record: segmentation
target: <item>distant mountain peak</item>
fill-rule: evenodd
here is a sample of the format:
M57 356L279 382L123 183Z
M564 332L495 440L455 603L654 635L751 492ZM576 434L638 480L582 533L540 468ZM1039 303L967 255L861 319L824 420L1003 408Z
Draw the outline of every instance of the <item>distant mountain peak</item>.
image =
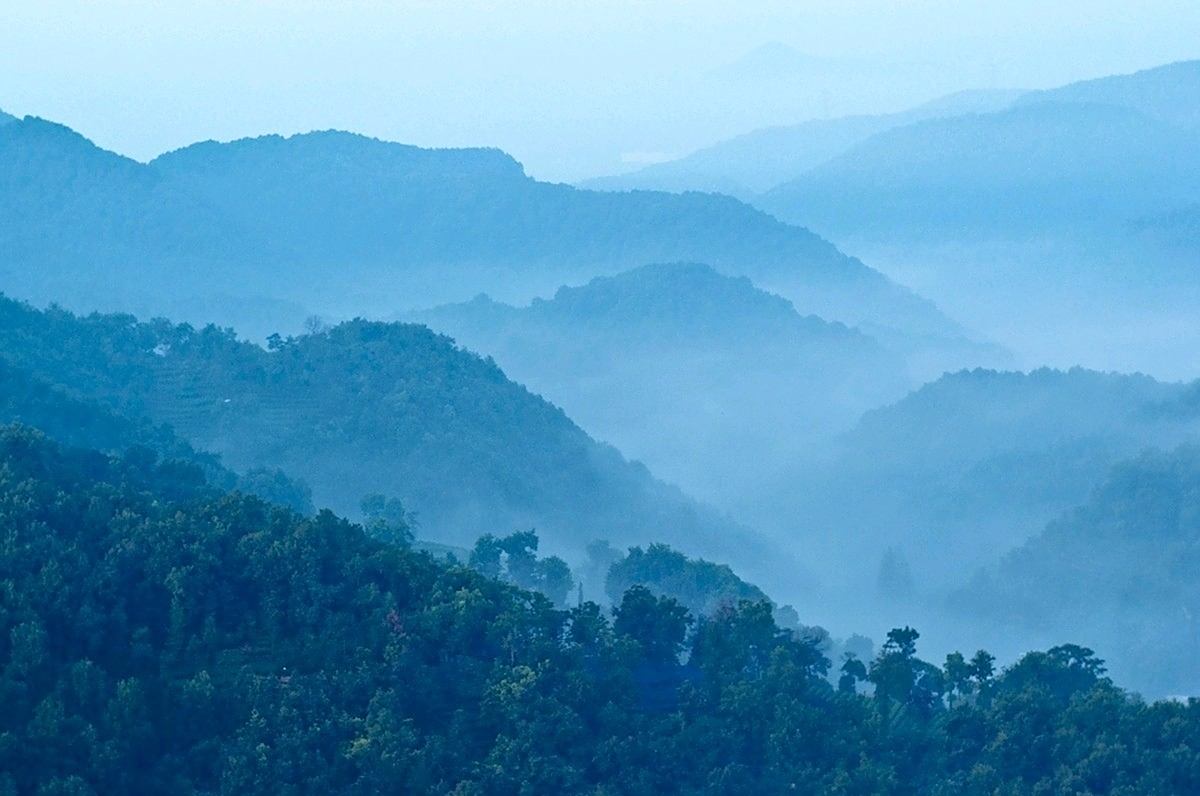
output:
M122 155L102 148L80 133L65 125L34 116L27 116L10 122L0 119L0 151L4 156L7 170L20 169L43 178L52 173L72 185L73 173L62 169L84 168L94 176L102 174L112 175L119 173L142 184L152 183L155 177L145 165ZM47 168L50 163L59 164L53 168Z
M715 143L677 159L646 166L630 173L586 181L580 186L605 190L656 189L674 192L696 190L729 194L753 203L756 196L844 153L877 133L925 119L994 112L1009 108L1026 91L997 89L993 90L967 90L937 98L906 111L877 115L854 115L831 119L812 119L797 123L760 128Z
M599 276L580 287L561 286L553 297L557 301L569 300L584 294L592 295L636 292L642 295L668 293L678 295L680 291L729 294L733 292L769 298L772 303L792 309L791 301L759 289L746 276L727 276L706 263L684 262L653 263L609 276Z
M7 120L11 120L12 126L6 126L5 134L14 138L18 136L26 140L35 140L39 139L60 142L71 142L83 148L94 149L100 149L91 140L66 125L34 116L26 116L20 119L9 117L5 114Z
M706 264L693 262L674 262L644 265L615 275L597 277L582 285L560 287L551 299L535 299L524 312L543 319L585 327L638 329L653 338L659 335L752 335L767 329L776 334L786 331L806 337L867 340L858 330L812 315L802 315L788 299L758 287L748 277L727 275Z
M248 158L302 158L310 162L321 161L344 168L359 165L366 167L432 168L518 179L528 179L522 164L503 150L490 147L462 148L427 148L394 142L344 130L329 129L286 136L275 134L237 139L228 142L204 141L162 154L150 163L165 170L193 166L200 162L224 162Z
M8 124L0 129L0 181L14 190L0 191L0 203L32 213L13 240L23 260L24 295L65 296L76 307L129 307L129 286L143 286L145 274L163 282L146 289L146 308L160 291L172 301L210 301L215 284L222 293L269 298L327 315L384 315L397 309L460 301L482 290L502 301L526 302L559 286L653 262L698 261L741 275L796 301L802 311L856 325L866 322L907 330L912 324L942 328L947 322L938 310L808 230L789 225L734 198L696 193L635 192L617 195L533 180L516 160L498 149L426 149L335 130L200 143L164 154L145 164L111 155L111 163L14 141ZM93 152L101 152L76 133L42 124L46 135L62 135ZM139 274L119 284L110 277L115 263L123 274ZM215 267L222 269L223 282L211 277Z
M786 330L808 336L867 339L856 330L812 315L802 316L788 299L757 287L748 277L723 274L707 264L687 261L649 264L609 276L598 276L581 285L559 287L551 298L536 298L525 308L497 302L482 293L468 302L441 306L415 316L418 320L438 323L456 319L470 319L470 323L528 321L561 325L565 329L616 329L639 336L720 334L726 338L770 328L776 333Z

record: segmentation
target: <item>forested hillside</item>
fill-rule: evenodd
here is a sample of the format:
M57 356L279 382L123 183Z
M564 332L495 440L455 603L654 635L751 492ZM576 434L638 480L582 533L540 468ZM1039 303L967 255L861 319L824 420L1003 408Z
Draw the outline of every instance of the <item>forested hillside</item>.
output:
M745 529L693 502L582 432L562 411L508 380L495 364L455 348L453 342L420 326L356 321L300 337L274 340L272 351L238 340L231 332L156 321L144 324L124 315L76 316L61 310L41 312L8 299L0 303L0 348L14 364L73 396L101 401L127 416L168 424L197 448L216 453L233 469L278 468L311 484L316 504L355 513L363 496L377 493L401 498L428 538L467 545L484 532L536 527L553 549L578 548L597 535L628 543L658 540L737 561L762 551Z
M562 407L586 429L693 492L728 505L819 442L848 427L867 409L900 397L912 382L904 356L858 331L811 316L801 316L787 300L757 289L748 279L727 277L704 265L672 264L642 267L613 277L596 278L582 287L562 287L550 298L517 308L481 296L472 301L405 316L448 334L470 349L493 357L508 375Z
M980 370L948 374L891 405L868 413L837 445L832 455L777 485L779 500L791 507L804 541L838 557L837 572L860 572L864 584L874 584L883 553L892 547L910 560L918 589L928 589L961 578L963 566L984 565L1039 531L1050 518L1084 501L1113 465L1149 447L1173 447L1197 435L1200 425L1176 404L1187 394L1184 385L1157 382L1151 378L1074 369L1067 371L1044 369L1023 374ZM830 536L827 529L840 526L853 531Z
M0 107L0 173L0 796L1200 796L1200 2L580 2L0 3Z
M224 489L237 489L305 514L312 513L311 491L307 485L273 468L255 467L239 475L224 467L216 455L196 449L165 426L156 426L141 418L135 419L120 415L98 402L71 396L65 391L12 364L0 354L0 424L16 424L35 428L63 445L97 450L109 454L133 457L146 456L184 462L199 468L210 483Z
M223 495L205 485L198 469L57 448L31 431L0 431L0 515L3 527L0 694L0 787L10 793L376 793L401 786L409 793L1079 793L1180 794L1200 789L1194 762L1200 752L1200 704L1142 703L1113 687L1092 651L1069 645L1031 654L1001 673L987 654L949 656L943 668L916 658L916 631L896 629L873 661L846 659L836 689L825 679L831 664L811 643L776 628L766 603L746 602L696 622L680 604L636 587L626 592L610 618L590 603L559 612L543 597L378 540L327 512L307 519L254 499Z
M71 129L33 117L0 126L0 249L4 254L0 267L4 290L43 302L85 303L90 299L108 306L149 306L162 313L186 294L236 293L238 284L251 291L262 287L266 279L251 273L239 275L229 268L232 258L257 249L232 220L202 203L165 185L160 176L143 164L99 148Z
M998 626L997 635L1008 634L1031 640L1070 634L1073 639L1110 651L1115 673L1156 693L1191 694L1200 688L1200 673L1194 665L1200 650L1200 591L1195 575L1200 559L1200 449L1185 446L1171 453L1149 453L1118 465L1081 507L1065 513L1047 526L1043 532L1007 556L998 566L983 571L951 601L956 611L976 622L982 619Z

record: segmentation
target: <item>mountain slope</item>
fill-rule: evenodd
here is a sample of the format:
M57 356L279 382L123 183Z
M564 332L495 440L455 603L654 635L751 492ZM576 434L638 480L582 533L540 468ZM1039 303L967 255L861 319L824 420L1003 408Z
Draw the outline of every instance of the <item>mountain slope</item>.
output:
M756 195L799 176L878 133L921 120L995 111L1008 106L1024 92L995 90L960 92L900 113L856 116L808 121L799 124L761 129L721 142L678 159L645 167L629 174L594 179L582 183L582 187L604 190L634 190L701 191L724 193L753 202Z
M1153 218L1139 220L1134 225L1136 232L1160 245L1176 248L1194 256L1200 249L1200 202Z
M55 299L81 308L133 308L145 314L181 311L189 320L208 317L266 337L264 314L297 328L308 312L340 317L391 315L398 310L466 299L483 289L505 300L525 300L561 285L658 261L703 261L731 274L744 274L785 293L803 309L850 323L869 321L917 333L958 331L931 305L806 230L791 227L728 197L647 193L622 196L533 181L512 158L496 150L427 150L336 132L199 144L162 156L147 166L102 150L72 131L31 117L0 128L0 246L6 254L3 275L9 292L42 303Z
M145 420L126 417L97 402L73 396L9 362L7 358L0 356L0 425L17 424L34 428L64 446L88 449L136 460L159 459L165 462L181 462L198 467L208 482L220 489L237 489L305 514L312 514L311 490L306 485L274 469L255 467L239 475L224 467L218 456L197 450L165 426L155 426Z
M200 144L162 156L150 165L173 185L254 226L261 237L288 245L290 259L280 277L288 298L342 313L379 313L467 298L482 290L504 300L526 300L561 285L654 262L699 261L727 273L747 275L789 297L803 310L850 323L868 320L905 329L946 331L954 328L932 307L806 230L787 226L733 199L695 194L678 196L659 193L609 194L538 182L526 177L518 163L497 150L422 150L336 131L282 138L274 136L222 144Z
M983 235L1026 233L1069 225L1093 233L1145 216L1156 215L1195 201L1200 192L1200 157L1192 144L1200 113L1200 61L1188 61L1126 75L1111 76L1022 95L1008 109L997 112L921 121L883 132L760 198L756 203L794 223L811 223L818 231L925 238L938 234L962 237L964 230Z
M1149 447L1170 447L1196 437L1200 424L1174 407L1186 393L1183 385L1158 382L1151 378L1079 370L1059 371L1045 369L1026 373L1006 373L983 370L948 374L890 406L869 413L840 441L832 456L796 473L776 486L788 511L808 530L803 541L827 547L849 572L857 570L864 584L870 584L878 571L879 552L893 547L910 559L918 587L932 589L957 581L964 566L983 566L1035 533L1051 518L1083 500L1114 464ZM854 532L834 539L822 539L823 530L835 523Z
M1028 654L1007 670L946 664L945 671L916 657L915 630L896 630L864 675L876 686L872 695L859 694L852 674L836 692L827 678L831 664L813 640L777 627L767 602L743 602L692 625L686 608L636 587L624 593L611 618L593 603L556 611L545 597L376 539L328 512L307 519L258 501L213 490L193 473L58 448L30 431L0 429L0 580L5 586L0 628L6 664L0 672L0 788L9 793L335 793L353 796L402 790L406 793L784 793L799 781L814 792L952 793L968 782L978 792L1067 793L1102 776L1115 792L1159 796L1195 792L1200 710L1178 701L1149 705L1116 689L1093 652L1068 646ZM1024 764L1031 746L1045 751L1036 767Z
M634 544L661 537L685 549L725 550L756 547L749 532L697 505L580 431L563 413L507 379L495 365L456 349L450 341L418 326L356 322L281 343L269 352L210 326L201 330L157 320L149 325L121 315L80 318L61 311L39 312L6 299L0 307L0 347L15 364L75 396L102 401L129 416L169 424L193 445L217 453L235 470L274 466L310 482L316 503L354 512L364 494L398 495L417 514L422 536L468 544L484 532L535 526L553 549L575 549L599 535Z
M50 284L72 299L87 291L112 285L114 274L136 262L139 278L130 290L151 286L160 290L183 278L188 289L200 286L202 280L188 269L222 265L231 248L245 244L232 233L230 221L199 202L168 187L153 168L99 148L70 128L30 117L0 127L0 248L5 254L3 272L6 283Z
M667 264L644 267L575 287L561 287L552 298L518 308L484 298L406 316L447 334L472 349L494 357L508 374L561 406L584 427L697 494L727 505L753 484L819 440L852 423L864 410L899 396L909 385L903 359L859 331L798 314L789 301L757 289L748 279L727 277L702 264Z
M923 122L887 131L761 197L759 204L789 222L807 224L831 234L923 240L952 240L974 235L984 239L1014 235L1030 236L1065 227L1079 232L1105 233L1140 216L1166 212L1200 194L1200 157L1190 132L1123 107L1047 102L1025 104L1005 112Z
M1193 662L1200 650L1200 593L1195 576L1200 548L1200 449L1185 447L1172 452L1147 454L1117 466L1081 507L1065 513L996 566L983 572L954 598L957 610L999 625L999 633L1019 633L1025 638L1069 634L1080 642L1109 649L1115 673L1155 693L1194 693L1200 684Z
M1169 64L1125 75L1110 76L1078 82L1054 89L1030 92L1015 101L1019 105L1046 102L1062 102L1109 105L1128 108L1155 119L1190 128L1200 127L1200 59Z
M1197 249L1185 234L1147 229L1154 219L1169 219L1195 205L1200 194L1200 150L1191 118L1200 95L1200 67L1191 61L1129 76L1116 76L1031 94L1004 112L922 122L887 131L759 198L755 203L787 221L811 226L933 300L957 317L970 319L977 332L1013 350L1024 365L1087 366L1095 369L1152 372L1165 378L1194 378L1198 360L1189 342L1197 332L1200 283L1196 278Z

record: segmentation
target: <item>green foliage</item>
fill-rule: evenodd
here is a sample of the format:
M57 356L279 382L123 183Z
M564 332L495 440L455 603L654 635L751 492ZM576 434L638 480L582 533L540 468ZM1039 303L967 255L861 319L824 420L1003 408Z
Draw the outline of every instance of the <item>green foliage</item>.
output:
M777 606L759 587L740 579L729 566L698 559L692 559L664 544L654 543L645 548L632 547L623 556L603 541L589 546L591 565L601 562L608 562L605 588L610 601L615 604L634 586L643 587L654 595L668 597L697 617L710 616L723 609L743 603L761 603L769 605L775 623L781 627L797 633L828 651L831 645L828 632L820 627L802 625L794 608L789 605Z
M630 587L637 585L644 586L654 593L668 596L677 601L694 614L708 614L725 604L736 604L743 600L755 602L768 600L767 596L759 588L740 579L730 567L701 560L693 560L664 544L652 544L645 548L632 546L624 557L614 562L608 570L606 589L610 600L616 602Z
M920 634L909 626L891 630L879 655L872 664L869 671L869 679L875 687L874 696L879 702L889 705L894 704L909 710L927 713L940 705L945 689L943 672L935 666L916 658L916 642Z
M263 467L257 467L249 470L237 479L237 488L242 491L261 498L265 501L289 508L302 514L311 514L315 512L312 497L312 490L305 482L292 479L280 470Z
M838 692L846 694L853 694L857 692L858 684L869 679L868 670L866 665L852 653L845 653L842 665L840 669L841 675L838 682Z
M363 497L360 503L360 509L364 519L363 526L367 533L378 539L395 545L408 546L412 544L414 537L412 527L415 521L398 498L388 498L379 494L372 494Z
M179 436L202 449L216 452L234 470L280 469L311 484L314 502L348 514L357 512L364 492L393 496L421 517L423 534L442 541L470 545L486 528L535 526L560 547L582 545L602 531L616 540L664 536L715 552L759 551L747 530L699 506L582 432L562 411L508 380L495 364L458 349L451 340L414 325L354 321L288 341L272 352L241 340L228 330L177 325L161 320L141 324L128 315L77 316L56 308L43 312L0 297L0 348L15 366L78 401L100 404L139 423L169 424Z
M201 468L210 481L225 488L236 489L305 514L313 513L311 489L303 482L288 476L275 468L257 467L239 475L223 467L218 456L197 450L166 426L154 426L145 419L125 417L96 401L71 395L0 356L0 423L19 423L35 427L63 444L122 454L137 448L157 456L189 462Z
M195 464L157 458L140 449L121 457L58 447L31 429L0 430L0 726L0 793L301 794L306 793L652 794L661 793L1015 794L1072 793L1166 796L1200 790L1200 702L1146 704L1114 688L1091 651L1069 645L1029 655L994 678L988 656L954 657L943 671L916 658L916 631L898 628L870 667L873 696L854 693L867 670L852 658L842 666L850 685L836 690L825 680L829 662L812 642L777 627L769 603L740 601L696 621L673 599L634 585L609 617L592 602L559 611L544 596L376 538L327 512L310 517L212 487ZM485 543L477 564L518 557L518 569L538 563L532 533Z
M531 531L517 532L500 539L488 533L477 541L469 560L470 565L487 576L504 580L523 588L541 592L557 606L564 606L574 583L569 567L561 558L554 556L538 558L537 553L539 540L535 532Z
M670 663L676 661L683 648L690 620L687 610L669 597L657 597L644 587L634 585L625 594L619 605L614 610L614 629L618 634L635 642L643 658L651 663Z

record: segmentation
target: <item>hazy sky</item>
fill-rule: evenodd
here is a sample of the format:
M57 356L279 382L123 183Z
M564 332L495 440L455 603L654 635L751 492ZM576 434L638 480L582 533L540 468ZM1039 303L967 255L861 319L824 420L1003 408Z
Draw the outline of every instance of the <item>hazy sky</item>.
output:
M803 1L522 0L483 2L219 2L80 2L0 0L0 109L63 121L106 147L143 159L195 140L336 127L421 145L496 145L512 152L538 177L568 180L626 169L764 125L853 112L893 110L954 90L976 87L1044 87L1072 80L1200 56L1200 3L1196 0L827 0Z

